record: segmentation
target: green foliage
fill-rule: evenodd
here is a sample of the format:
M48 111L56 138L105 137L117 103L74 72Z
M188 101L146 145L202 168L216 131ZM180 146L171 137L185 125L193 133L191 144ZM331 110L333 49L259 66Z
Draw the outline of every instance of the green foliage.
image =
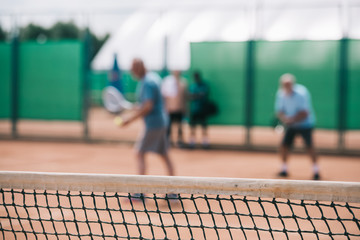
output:
M57 22L51 27L47 29L40 26L34 24L30 24L20 29L20 41L37 41L42 42L48 40L52 40L75 39L82 39L86 31L80 28L74 23L71 21L69 22ZM99 37L90 31L91 53L91 60L93 58L103 45L109 37L109 34L104 35L106 36ZM0 30L0 41L1 39L1 28Z
M90 31L91 39L91 45L92 49L91 54L91 59L93 59L98 52L106 41L107 41L110 36L111 35L107 34L106 35L102 37L98 37L94 34L91 32Z
M49 29L50 33L49 38L54 40L67 39L77 39L81 37L81 30L72 22L62 23L64 22L58 22Z
M5 41L6 40L7 34L5 30L3 29L2 28L0 24L0 41Z
M43 36L45 37L49 36L49 30L46 29L40 26L32 24L30 24L26 27L21 29L20 32L20 36L19 36L21 40L35 40L39 37Z

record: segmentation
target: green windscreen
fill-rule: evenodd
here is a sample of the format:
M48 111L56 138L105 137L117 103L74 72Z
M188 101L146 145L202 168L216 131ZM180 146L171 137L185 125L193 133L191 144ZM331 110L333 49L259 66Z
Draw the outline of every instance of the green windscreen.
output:
M242 125L245 121L244 111L245 105L244 98L245 100L245 70L246 42L229 43L223 42L207 42L203 43L191 43L191 71L200 71L204 81L208 83L210 88L210 98L215 101L219 109L219 113L210 119L210 123L214 124L233 125ZM193 80L190 75L190 84Z
M339 41L296 41L272 42L258 41L256 45L255 70L254 95L254 125L263 126L268 126L274 121L274 107L275 95L278 88L279 78L283 73L291 73L295 75L297 82L306 86L311 94L316 117L316 126L322 128L337 128L338 91L337 88L338 77Z
M60 42L50 42L43 44L39 44L35 42L25 42L20 45L19 68L19 112L20 118L33 119L41 119L50 120L54 119L61 120L82 120L83 90L83 44L79 41L62 41Z
M126 99L130 101L135 102L136 100L136 90L138 82L136 79L134 79L130 71L123 71L122 74L122 78L124 90L124 94Z
M106 71L91 71L90 75L90 79L91 99L91 103L97 105L102 105L102 93L103 89L107 86L108 82L108 72Z
M6 118L10 118L11 112L11 45L8 43L1 42L0 45L0 100L0 118L2 119Z
M360 40L349 40L349 58L348 67L349 65L348 77L347 112L347 129L360 129Z

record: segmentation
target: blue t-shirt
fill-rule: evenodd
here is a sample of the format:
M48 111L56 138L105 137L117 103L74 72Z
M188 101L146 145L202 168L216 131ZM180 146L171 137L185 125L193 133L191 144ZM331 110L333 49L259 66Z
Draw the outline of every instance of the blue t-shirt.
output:
M293 89L293 93L290 95L286 95L283 90L279 90L276 95L275 109L276 113L280 113L280 112L284 113L286 117L292 117L301 111L305 111L309 114L306 118L299 122L293 124L288 127L297 128L312 128L315 123L315 118L314 113L311 102L311 98L310 94L304 85L296 84Z
M137 87L137 100L141 105L148 101L152 101L153 107L151 111L144 118L145 125L147 129L153 129L166 127L168 123L168 117L166 113L164 105L159 86L160 78L157 74L149 72L144 77L139 83Z

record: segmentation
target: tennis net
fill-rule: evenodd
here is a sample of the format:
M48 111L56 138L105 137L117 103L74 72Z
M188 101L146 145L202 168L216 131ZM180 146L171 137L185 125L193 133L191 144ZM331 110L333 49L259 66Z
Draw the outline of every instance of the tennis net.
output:
M56 173L12 172L0 172L0 238L5 239L360 239L360 183L340 182L250 179L147 176Z

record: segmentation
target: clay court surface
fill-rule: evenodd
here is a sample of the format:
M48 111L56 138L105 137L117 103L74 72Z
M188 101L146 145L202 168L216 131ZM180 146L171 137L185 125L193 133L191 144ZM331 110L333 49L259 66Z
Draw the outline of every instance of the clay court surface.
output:
M121 142L108 144L44 142L28 141L16 141L0 140L0 170L25 171L57 172L105 173L124 174L136 174L136 164L132 144L126 143L120 141L134 142L142 128L142 122L138 121L125 128L118 128L113 124L114 115L110 114L101 108L95 108L90 112L89 123L90 137L95 139L116 140ZM279 156L275 153L265 153L195 149L195 150L172 148L170 154L174 163L177 175L186 176L230 177L241 178L275 178L280 166ZM43 121L20 121L18 126L19 136L33 136L81 138L83 129L81 123L73 122ZM319 162L323 179L333 181L360 181L360 157L349 157L325 155L319 155ZM222 126L209 126L210 143L239 145L243 143L245 138L245 131L242 127ZM289 160L290 179L311 179L311 167L310 160L304 154L293 154ZM252 141L257 144L277 147L282 135L276 134L272 128L255 129L253 131ZM315 145L324 148L332 148L336 146L338 136L335 132L320 130L316 130L314 137ZM148 174L160 175L165 174L164 168L157 156L149 155L147 162L149 169ZM360 136L359 132L347 134L345 139L348 147L352 149L360 149ZM10 133L11 126L8 122L0 121L0 134L3 136ZM188 141L189 129L185 124L185 141ZM297 146L302 147L301 141L296 141Z
M142 129L143 125L141 120L135 122L125 128L118 129L113 122L115 115L109 113L101 107L93 107L89 113L88 127L89 131L89 138L93 140L120 141L132 142L136 140L137 136ZM38 138L65 139L83 139L83 125L81 122L67 121L54 121L24 120L20 119L17 126L17 130L20 137L26 137L26 139ZM246 129L241 126L219 126L211 125L209 128L209 139L212 144L236 146L240 146L245 144L246 134ZM251 130L251 143L255 146L262 146L274 148L278 146L282 135L275 132L273 128L269 127L253 127ZM314 138L315 146L320 149L328 149L333 150L337 148L338 140L338 136L337 132L332 130L317 129L314 133ZM345 148L351 151L357 151L360 157L360 131L347 131L344 135ZM10 121L0 120L0 139L8 139L11 135L11 125ZM184 135L185 141L189 141L189 127L185 120L184 125ZM301 139L297 139L295 146L302 147Z
M74 143L33 142L15 141L0 141L0 169L11 171L67 172L92 173L136 174L136 163L132 146L128 144L96 144ZM170 154L174 163L177 175L186 176L227 177L242 178L275 178L280 166L280 161L277 154L230 151L208 150L185 150L176 148L171 150ZM319 163L323 180L336 181L360 181L360 159L353 157L325 156L319 156ZM299 154L291 155L289 163L290 179L311 179L311 164L306 155ZM148 174L157 175L165 175L165 170L159 158L155 155L150 154L147 160L148 168Z
M137 174L134 152L132 143L82 143L34 141L16 140L18 141L0 140L0 170L5 171L25 171L48 172L129 174ZM171 148L170 154L178 176L191 176L275 179L280 166L279 156L275 153L269 153L234 151ZM351 157L320 155L319 162L322 180L331 181L345 181L360 182L360 157ZM141 121L124 129L116 128L112 122L113 116L103 114L103 123L95 121L89 123L93 128L92 133L95 137L130 141L134 141L141 128ZM72 134L81 136L81 126L68 123L63 125L57 122L21 122L19 131L24 134L50 136L68 136ZM310 161L304 154L294 154L290 156L289 167L290 179L309 180L313 177ZM241 138L241 130L232 131L227 128L214 127L210 131L212 141L232 143ZM156 155L150 154L147 159L148 170L147 174L156 175L165 175L166 171L161 161ZM159 207L151 200L147 200L146 205L149 210L169 212L169 207L165 200L158 200ZM259 141L269 139L267 143L277 146L280 137L269 130L261 133L268 137L258 137ZM211 215L202 216L203 224L210 227L206 233L206 238L217 235L213 228ZM45 232L54 233L54 228L60 233L65 234L64 225L60 222L53 226L48 222L44 222ZM124 196L125 200L121 200L125 209L129 211L124 218L132 224L136 223L134 216L131 212L131 206ZM89 211L88 219L94 222L92 229L96 234L101 234L99 226L95 226L98 220L95 212ZM73 214L66 199L62 201L65 207L63 210L64 218L71 221ZM148 224L148 216L144 213L137 213L138 221L142 224ZM271 227L280 231L283 225L278 219L272 219ZM196 201L201 211L208 211L206 203L202 198ZM123 217L118 211L110 213L114 221L122 221ZM166 231L170 239L175 239L177 235L175 229L171 227ZM140 236L136 225L129 225L129 231L134 236ZM194 229L193 236L197 239L204 239L201 229ZM174 224L173 219L170 215L165 213L163 220L165 224ZM188 200L184 200L185 207L190 211L195 211L194 204ZM155 213L149 216L153 224L160 224L159 216ZM187 225L186 219L180 215L175 217L177 223L181 225ZM189 239L191 234L185 227L180 233L182 238ZM109 225L103 224L105 234L114 234L113 228ZM254 201L252 209L255 213L262 214L259 204ZM75 224L68 223L68 232L77 235ZM279 208L286 214L292 215L284 201ZM243 232L239 230L233 230L234 239L243 238ZM219 226L226 227L221 214L215 218ZM342 227L337 223L331 227L333 232L343 232ZM258 239L254 231L246 232L248 239ZM109 221L109 213L100 213L100 220ZM83 221L79 227L85 234L90 231ZM56 218L62 219L59 210L55 209L50 212ZM191 224L200 225L199 218L194 216L190 218ZM124 235L125 227L119 224L116 228L120 235ZM244 226L253 227L249 217L244 217ZM237 218L229 216L228 221L238 227ZM143 230L143 236L151 238L151 232L150 228ZM182 209L178 202L171 206L173 211L178 211ZM268 229L265 219L259 219L258 225ZM233 211L232 205L225 201L223 207L229 211ZM220 211L219 203L210 203L213 210ZM294 207L296 214L304 215L303 208ZM93 206L92 200L85 197L85 203L89 208ZM286 223L286 227L298 231L294 223ZM158 236L164 237L163 231L159 228L154 229ZM270 238L269 232L262 232L260 237L266 239ZM143 206L140 202L134 205L135 210L142 210ZM276 239L286 239L284 234L275 233ZM268 214L278 215L274 208L269 207ZM300 227L312 231L311 226L307 223ZM328 231L324 224L320 223L319 227L321 231ZM79 210L78 217L84 221L84 212ZM230 239L225 229L221 239ZM80 203L79 197L73 197L75 206ZM40 213L45 219L49 219L49 212ZM356 232L356 227L350 225L347 231ZM27 198L28 204L34 204L30 194ZM10 222L4 222L3 227L10 229ZM323 141L337 142L330 136ZM326 217L337 217L329 210ZM316 239L316 236L305 235L306 239ZM312 217L321 217L315 209ZM25 230L30 231L29 224L24 223ZM14 229L21 230L19 224L15 223ZM344 213L341 217L350 218L349 213ZM32 218L38 215L33 208ZM239 200L239 209L245 209ZM7 232L6 236L12 239L12 234ZM115 200L110 195L109 203ZM11 200L11 194L5 198ZM99 200L100 207L104 200ZM23 202L21 196L17 201ZM321 143L319 136L317 141ZM20 232L19 237L24 236ZM319 239L331 239L326 237ZM0 214L5 214L2 210Z

